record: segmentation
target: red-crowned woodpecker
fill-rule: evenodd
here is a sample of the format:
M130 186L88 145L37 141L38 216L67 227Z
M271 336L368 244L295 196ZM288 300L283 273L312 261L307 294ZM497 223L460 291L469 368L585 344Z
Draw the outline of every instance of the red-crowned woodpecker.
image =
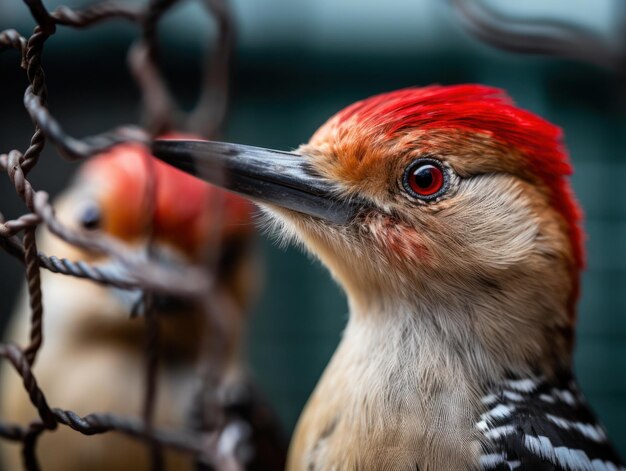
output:
M351 316L340 343L300 419L291 445L288 470L549 470L574 471L626 470L576 384L571 368L576 305L583 252L579 210L566 177L572 172L557 127L518 107L501 91L476 84L405 89L354 103L330 119L294 154L225 143L155 142L154 154L174 165L258 201L282 235L303 245L326 265L347 293Z
M274 419L249 379L241 353L248 308L260 281L252 220L252 205L244 199L207 184L153 158L146 147L125 143L83 164L74 181L55 204L58 218L67 226L89 233L103 233L125 242L141 256L148 252L163 263L203 265L208 260L209 240L221 249L211 262L216 268L216 281L222 312L216 314L230 317L224 347L228 417L249 423L244 427L253 432L245 446L250 469L283 470L287 446ZM140 417L142 413L146 362L145 358L146 328L143 318L129 319L129 314L141 297L141 292L116 289L88 281L42 271L42 283L44 310L44 343L34 368L35 375L50 405L85 415L95 412L110 413L125 417ZM153 303L160 330L158 392L154 420L155 426L170 429L189 429L194 421L192 406L200 384L199 370L205 338L210 338L206 317L199 303L186 299L155 295ZM149 470L149 451L145 444L114 432L93 436L84 436L65 427L42 434L36 451L44 471ZM2 419L26 425L37 415L18 376L3 365L0 401ZM71 260L90 262L109 270L121 269L118 261L79 250L44 231L38 235L39 248L46 253ZM30 317L27 296L23 293L13 316L7 339L26 345ZM169 451L165 454L166 470L195 470L191 455ZM19 447L12 445L3 447L4 470L21 470Z

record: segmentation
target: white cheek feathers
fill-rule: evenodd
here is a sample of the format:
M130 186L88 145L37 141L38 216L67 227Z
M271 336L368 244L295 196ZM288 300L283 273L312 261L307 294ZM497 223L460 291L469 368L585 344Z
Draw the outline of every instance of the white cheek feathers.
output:
M524 188L513 178L502 175L487 175L464 180L460 183L456 194L442 210L432 216L437 219L437 242L441 249L446 251L452 263L470 264L473 269L503 269L526 260L534 248L534 244L538 231L539 222L531 210L528 199L524 195Z

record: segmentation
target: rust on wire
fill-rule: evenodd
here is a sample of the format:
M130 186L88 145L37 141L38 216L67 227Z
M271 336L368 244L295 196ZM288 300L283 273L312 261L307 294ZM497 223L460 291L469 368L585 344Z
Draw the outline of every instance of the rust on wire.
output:
M33 135L24 150L13 149L0 154L0 173L5 173L29 212L7 221L0 212L0 248L24 263L30 306L30 340L27 346L0 343L0 356L20 375L24 389L39 418L28 424L5 423L0 419L0 438L21 443L24 468L33 471L40 469L36 453L37 443L42 434L63 425L85 435L114 432L127 435L145 443L150 450L153 471L163 469L162 450L167 447L186 452L194 456L199 469L206 466L220 470L241 470L244 464L234 455L225 455L218 448L221 431L232 424L226 423L220 402L221 362L225 345L218 341L206 342L201 372L202 387L197 402L189 407L199 412L199 423L190 430L165 430L155 427L153 420L157 389L159 330L151 306L152 295L160 293L189 297L201 301L204 305L212 340L227 338L229 316L217 315L225 307L215 300L220 298L206 270L184 266L164 266L150 257L141 258L119 241L108 236L89 234L64 226L56 217L46 192L33 188L27 176L36 165L47 141L61 156L70 161L84 159L124 142L149 143L153 136L176 129L186 129L205 137L213 137L221 131L228 105L229 70L232 62L234 38L234 23L226 0L204 0L205 8L218 27L216 45L207 56L199 103L186 117L174 100L160 72L158 42L158 27L161 20L179 0L148 0L145 4L106 0L78 10L63 5L50 12L41 0L22 0L37 24L28 38L13 29L0 31L0 51L15 50L19 55L19 66L24 69L29 83L24 93L23 103L33 123ZM144 292L143 307L146 324L146 361L143 412L141 421L100 412L82 416L70 411L51 407L37 381L32 369L44 340L43 325L45 321L40 272L41 268L63 275L86 279L123 289L139 289ZM47 91L42 59L47 39L60 27L80 29L111 20L129 21L141 29L140 39L129 50L129 66L142 92L143 108L143 128L125 125L92 137L76 138L66 133L47 105ZM38 252L35 233L39 226L43 226L55 236L70 244L93 253L104 254L121 263L96 265L59 258ZM215 224L212 249L217 250L219 224ZM242 432L239 442L245 442L246 436Z

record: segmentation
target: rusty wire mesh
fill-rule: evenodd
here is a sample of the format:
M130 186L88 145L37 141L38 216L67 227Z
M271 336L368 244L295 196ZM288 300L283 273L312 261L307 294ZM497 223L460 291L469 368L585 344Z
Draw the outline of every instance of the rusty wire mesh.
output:
M227 108L228 76L234 37L233 25L226 0L204 0L204 5L217 26L217 44L207 58L201 96L195 109L186 115L178 108L159 72L157 25L178 0L149 0L144 4L104 1L80 10L62 6L49 12L41 0L24 0L37 24L31 36L25 37L13 29L0 32L0 51L15 50L19 53L19 66L25 70L29 84L25 91L23 102L33 122L34 132L26 150L11 150L0 155L0 169L5 172L29 212L9 221L0 214L0 248L24 262L31 313L29 345L0 344L0 354L21 376L25 390L40 418L28 425L0 422L0 438L21 442L24 466L29 470L40 469L35 452L38 437L63 425L87 436L115 431L145 442L151 451L153 469L162 469L162 448L170 447L192 454L200 465L229 470L241 469L242 464L235 454L226 456L217 452L219 433L227 425L214 390L220 381L220 342L212 342L207 346L203 372L203 393L198 396L198 408L211 416L202 418L199 431L161 430L153 425L153 415L155 406L159 331L149 303L153 294L168 294L192 298L204 305L215 339L224 329L224 321L210 315L220 309L207 293L213 288L209 270L192 267L164 267L155 260L140 258L119 241L105 235L86 234L66 227L58 221L46 192L33 188L27 177L36 164L47 141L67 160L83 159L125 142L149 143L153 136L175 129L184 129L209 138L219 131ZM43 341L42 329L44 318L40 274L41 268L63 275L89 279L95 282L125 289L142 289L147 333L146 373L142 421L103 413L94 413L82 417L71 411L51 407L33 374L32 369ZM129 67L141 89L144 106L144 127L123 126L98 135L79 139L68 135L47 107L47 92L42 60L46 42L59 27L82 29L97 23L123 19L137 25L142 33L129 52ZM40 224L64 241L87 251L107 255L124 265L124 271L111 271L107 267L59 258L38 252L35 231Z

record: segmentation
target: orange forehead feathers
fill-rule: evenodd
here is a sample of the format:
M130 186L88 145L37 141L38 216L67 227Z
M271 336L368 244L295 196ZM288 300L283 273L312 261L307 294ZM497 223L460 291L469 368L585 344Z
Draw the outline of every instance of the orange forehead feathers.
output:
M384 140L388 141L409 134L414 131L426 132L431 131L444 132L448 130L479 134L514 150L522 159L521 165L541 182L548 190L552 206L562 215L567 224L577 272L583 265L584 261L580 224L581 214L566 177L572 173L572 168L561 141L562 134L560 128L529 112L516 107L508 96L501 89L469 84L452 86L432 86L420 88L411 88L382 94L354 103L338 113L315 134L311 142L315 144L330 139L340 139L356 127L360 130L360 137L368 142Z
M249 202L233 194L219 189L166 164L151 156L147 147L137 144L121 144L90 160L81 168L80 175L81 181L86 181L100 206L103 216L103 229L115 236L127 240L144 236L151 230L158 240L169 242L190 255L201 252L216 224L219 228L219 234L223 237L249 235L253 227L251 218L253 207ZM152 204L148 198L154 198Z

